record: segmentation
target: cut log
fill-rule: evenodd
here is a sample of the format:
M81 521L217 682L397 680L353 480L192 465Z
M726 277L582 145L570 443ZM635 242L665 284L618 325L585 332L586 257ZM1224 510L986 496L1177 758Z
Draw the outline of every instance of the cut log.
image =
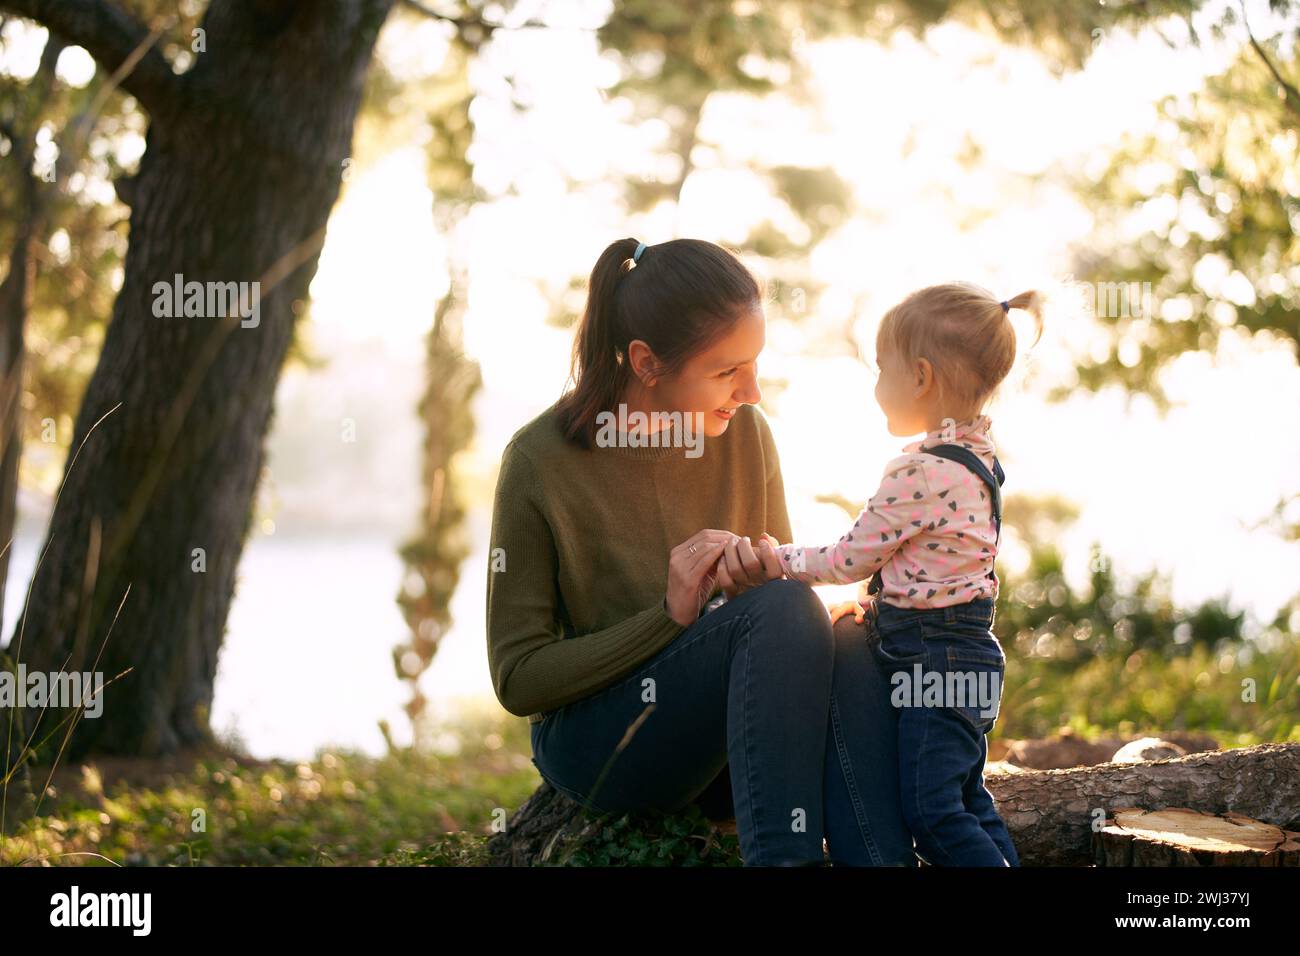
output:
M1118 810L1102 829L1093 835L1094 858L1098 866L1162 867L1261 867L1300 866L1300 833L1233 813L1210 815L1183 808L1149 811L1130 808Z
M1107 764L1064 770L1016 770L986 773L986 783L1011 834L1023 866L1086 866L1094 863L1093 834L1125 809L1161 810L1175 807L1207 814L1233 814L1289 831L1300 831L1300 744L1269 744L1253 747L1194 754L1172 759L1132 764ZM554 862L557 848L576 845L600 831L594 820L576 803L544 783L509 820L506 830L493 836L487 845L492 865L532 865ZM717 834L734 832L734 822L710 819Z
M1092 834L1121 808L1159 810L1175 806L1211 814L1234 813L1290 830L1300 830L1300 744L1267 744L1258 746L1197 754L1152 762L1132 764L1107 763L1092 767L986 775L986 784L1010 832L1023 865L1087 865L1093 862Z

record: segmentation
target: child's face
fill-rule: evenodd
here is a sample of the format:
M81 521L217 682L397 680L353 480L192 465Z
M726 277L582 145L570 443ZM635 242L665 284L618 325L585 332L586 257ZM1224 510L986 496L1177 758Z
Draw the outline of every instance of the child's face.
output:
M875 392L875 398L886 416L889 432L893 435L901 437L913 435L926 430L925 410L920 401L929 389L921 387L917 368L909 366L895 350L885 347L877 356L879 372Z

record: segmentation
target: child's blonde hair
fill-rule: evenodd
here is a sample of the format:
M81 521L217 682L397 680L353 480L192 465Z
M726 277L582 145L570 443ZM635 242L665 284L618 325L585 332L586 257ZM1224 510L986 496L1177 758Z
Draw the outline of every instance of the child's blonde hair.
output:
M1032 289L1007 300L1007 310L989 291L973 283L957 282L928 286L909 295L885 314L878 328L876 346L878 356L894 349L910 364L923 356L931 362L940 395L962 409L980 410L1013 367L1017 350L1016 334L1009 317L1009 309L1025 309L1034 316L1037 332L1031 347L1040 340L1043 331L1042 294Z

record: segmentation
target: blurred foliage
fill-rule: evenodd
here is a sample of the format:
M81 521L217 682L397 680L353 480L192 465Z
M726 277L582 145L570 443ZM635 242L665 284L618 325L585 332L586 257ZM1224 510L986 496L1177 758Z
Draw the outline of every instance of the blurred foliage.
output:
M1009 44L1029 44L1058 71L1081 68L1105 31L1136 28L1171 15L1190 15L1204 0L1165 0L1135 4L1014 0L995 4L965 0L845 0L838 2L795 2L791 0L712 0L668 4L659 0L622 0L597 34L602 48L620 66L620 76L607 93L630 106L630 123L654 120L667 126L662 161L654 170L626 177L625 188L628 213L647 212L662 203L677 205L702 149L717 163L725 152L724 145L700 138L701 123L710 97L740 93L760 97L778 95L797 103L808 101L807 44L829 38L858 36L884 42L901 30L920 37L928 27L948 19L990 32ZM809 254L825 237L857 211L849 185L829 167L761 167L749 156L735 158L736 172L765 179L769 192L785 206L779 222L764 219L736 248L763 261L768 280L768 301L780 316L794 320L813 311L822 288L808 269ZM559 328L573 325L582 309L583 275L547 285L541 292L554 305L548 321Z
M799 99L806 94L808 44L847 35L886 41L901 30L919 36L939 21L960 22L1032 49L1059 71L1081 67L1106 32L1188 21L1204 0L1161 0L1139 4L1018 0L992 4L970 0L710 0L688 3L621 0L595 33L602 49L620 68L607 94L629 105L628 122L661 121L668 130L656 170L625 178L627 209L632 213L679 200L700 148L717 152L723 144L701 142L698 130L709 98L734 94ZM111 184L129 175L142 145L146 119L132 99L113 92L91 120L84 159L71 158L68 183L60 183L60 207L41 246L42 264L30 328L31 384L25 402L32 439L46 417L66 426L96 355L121 270L127 211L113 196ZM469 66L499 32L545 26L515 17L513 3L458 2L397 5L388 29L432 29L429 43L451 43L444 67L414 80L378 55L367 83L353 169L414 138L427 144L430 184L438 198L434 214L444 226L458 217L457 204L481 199L472 177ZM770 299L787 318L813 312L820 289L806 270L810 252L855 211L850 189L830 168L756 168L742 156L747 173L763 178L789 214L759 223L739 247L767 263ZM199 0L135 0L124 6L143 23L163 29L162 51L180 72L193 64L190 39L207 6ZM1243 49L1242 79L1207 89L1205 96L1225 117L1265 115L1281 108L1253 51ZM1102 364L1109 373L1149 389L1152 364L1204 338L1187 323L1171 323L1133 365L1113 360ZM1223 158L1205 157L1203 165L1232 172L1233 154L1251 143L1249 128L1229 136L1197 115L1185 121L1187 134L1223 151ZM1280 188L1279 195L1243 205L1237 243L1266 245L1278 229ZM81 91L62 87L45 123L52 134L64 129L93 102L104 80L101 72ZM582 276L564 276L542 290L555 309L549 320L567 326L581 309ZM1262 300L1254 326L1282 327L1295 337L1293 281ZM0 119L20 113L27 84L10 76L0 79ZM1141 263L1123 268L1083 263L1080 271L1121 279L1128 273L1152 275ZM300 323L293 359L311 364L309 324ZM1239 250L1267 261L1285 257L1285 246L1270 252ZM1084 365L1083 385L1099 384L1104 373ZM1105 209L1126 209L1132 199L1116 194ZM0 248L7 248L7 220L0 216ZM0 200L13 194L12 179L0 182ZM1274 0L1273 9L1286 13L1293 4ZM1267 212L1256 227L1252 204ZM1267 184L1270 169L1259 169L1257 179ZM1262 43L1277 58L1277 41ZM1189 270L1173 268L1175 283ZM1207 192L1212 207L1220 190ZM1233 24L1231 7L1222 27Z
M412 693L404 709L411 721L414 749L420 747L427 701L419 685L452 621L450 605L460 580L460 567L471 550L465 528L465 499L455 459L472 443L475 427L471 405L483 382L478 366L463 351L462 326L469 296L466 265L453 251L446 265L452 280L437 305L426 341L425 390L417 410L425 429L421 479L425 502L416 531L400 548L405 580L397 599L410 633L391 650L397 676L408 684ZM468 73L477 45L484 35L467 8L458 24L441 21L433 25L443 38L447 49L439 67L426 78L399 83L380 59L369 80L367 100L373 120L391 136L396 126L409 137L411 124L424 124L427 181L434 198L430 213L438 229L451 238L479 196L469 156L474 130L470 109L474 99Z
M1198 731L1212 735L1222 747L1248 746L1268 742L1300 742L1300 640L1291 629L1280 647L1263 652L1246 643L1215 650L1197 643L1175 653L1154 649L1061 659L1018 655L1014 638L1003 641L1008 655L1000 718L991 737L1009 739L1042 738L1067 727L1086 739L1111 734L1123 736L1159 735L1163 731ZM1242 699L1249 687L1255 699ZM1000 619L994 632L1004 631Z
M129 98L113 92L105 97L103 73L99 71L81 89L56 81L44 97L34 91L39 75L24 80L0 72L0 172L0 244L6 272L21 220L25 182L33 178L41 211L33 242L34 280L26 326L27 361L22 399L24 445L65 447L71 436L72 413L93 367L118 284L126 245L126 208L117 200L111 183L125 173L131 151L138 146L145 124ZM27 456L25 479L44 486L57 479L62 454L35 461L40 471L31 473L32 456ZM31 28L9 17L0 29L0 49L11 50ZM28 154L34 134L35 157L26 169L12 157Z
M1253 50L1244 48L1230 68L1189 97L1170 97L1161 104L1161 120L1153 131L1120 144L1096 182L1080 182L1079 188L1092 207L1099 223L1086 251L1079 251L1077 269L1085 284L1085 302L1109 337L1108 353L1101 360L1081 356L1076 376L1053 391L1052 398L1061 400L1081 387L1094 390L1113 384L1150 395L1162 409L1169 407L1157 373L1186 351L1213 352L1223 335L1259 335L1295 354L1300 332L1300 113L1293 112ZM1129 222L1157 223L1131 239ZM1146 283L1151 301L1144 305L1135 294ZM1129 296L1116 299L1105 287L1129 289ZM1267 44L1276 57L1277 43Z
M410 631L409 639L396 646L392 653L398 677L409 682L413 694L406 707L418 742L420 720L427 702L417 682L431 664L441 640L452 624L450 605L460 578L461 564L471 551L466 532L464 497L455 459L472 441L475 426L471 404L483 381L477 364L466 357L462 349L460 320L464 310L463 290L453 286L438 305L434 325L427 338L426 389L418 410L425 426L422 482L426 503L417 532L399 549L407 579L397 599Z
M1300 594L1270 621L1250 622L1244 612L1232 612L1226 595L1212 595L1193 607L1177 607L1170 598L1168 581L1154 571L1121 581L1105 553L1095 543L1090 552L1088 585L1078 590L1070 585L1056 541L1073 515L1069 506L1058 500L1008 496L1004 531L1011 528L1030 553L1026 570L1012 574L999 564L1000 589L993 629L1008 657L1001 716L994 737L1042 737L1068 725L1082 735L1169 730L1203 730L1219 736L1225 746L1300 739Z

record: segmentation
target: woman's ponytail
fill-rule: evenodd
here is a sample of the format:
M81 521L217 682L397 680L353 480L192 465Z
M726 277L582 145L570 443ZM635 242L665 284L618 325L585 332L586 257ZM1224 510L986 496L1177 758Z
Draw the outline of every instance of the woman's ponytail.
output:
M613 408L621 395L629 373L626 364L618 360L621 349L616 295L621 277L632 267L631 260L638 244L637 239L625 238L611 243L600 255L590 275L586 305L574 341L570 378L574 387L560 400L559 413L565 437L590 448L594 443L595 419L600 411Z
M643 248L637 258L638 240L630 238L614 241L601 253L590 275L586 305L575 337L570 377L573 388L562 396L556 407L564 436L590 450L595 446L599 413L616 410L634 373L625 355L631 342L645 341L656 359L656 374L669 375L678 372L690 358L726 332L746 310L761 311L761 291L755 277L733 253L713 243L695 239L676 239Z

